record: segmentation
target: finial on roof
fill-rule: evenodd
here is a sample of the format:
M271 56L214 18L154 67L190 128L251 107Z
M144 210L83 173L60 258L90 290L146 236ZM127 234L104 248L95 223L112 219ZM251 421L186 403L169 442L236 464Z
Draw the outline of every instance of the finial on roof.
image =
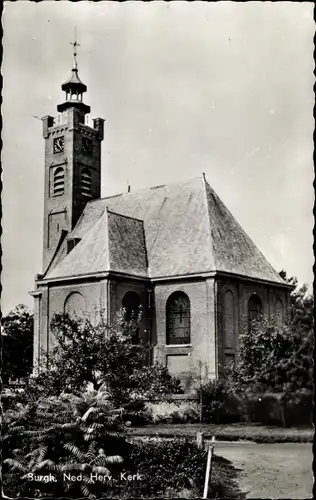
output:
M76 108L81 110L85 114L90 112L90 107L83 103L83 93L87 91L87 87L80 79L78 74L77 53L77 47L81 45L77 41L77 31L75 27L74 41L69 43L73 46L73 65L70 78L66 82L62 84L62 89L65 93L65 102L57 106L58 111L62 112L70 108Z
M131 188L131 187L129 183L129 181L127 181L128 194L129 192L130 194Z
M202 174L204 181L206 181L205 173L203 171Z
M77 47L81 45L77 42L77 27L75 27L74 30L74 42L70 42L71 45L73 45L73 54L74 62L73 69L77 70L78 67L77 62Z

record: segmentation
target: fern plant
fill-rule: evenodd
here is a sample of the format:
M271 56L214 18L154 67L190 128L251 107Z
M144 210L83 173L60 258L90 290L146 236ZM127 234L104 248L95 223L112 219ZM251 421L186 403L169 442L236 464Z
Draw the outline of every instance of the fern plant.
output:
M108 466L116 466L124 461L124 457L128 456L129 445L125 440L121 418L121 412L113 408L108 399L106 391L100 389L85 392L80 397L69 394L62 394L58 397L41 398L34 407L29 406L18 412L11 412L7 417L4 439L6 443L4 462L9 471L17 473L20 483L30 473L41 475L52 473L58 477L59 487L62 491L81 489L81 494L88 496L92 495L93 484L90 478L90 473L100 473L108 475L110 470ZM82 481L79 485L70 484L63 480L63 474L68 471L76 473L84 473ZM35 484L41 490L47 489L47 485Z
M66 463L60 465L60 469L63 474L64 479L68 478L67 473L75 474L77 476L81 477L80 484L80 488L83 495L91 498L95 497L94 491L100 489L100 486L95 487L95 482L94 478L97 475L101 475L109 481L111 481L112 476L108 465L120 464L123 462L123 458L119 455L106 455L104 449L100 448L97 453L97 443L93 440L89 445L87 450L84 446L80 448L72 443L67 443L63 446L69 453ZM69 482L65 482L67 492L73 485L70 478Z

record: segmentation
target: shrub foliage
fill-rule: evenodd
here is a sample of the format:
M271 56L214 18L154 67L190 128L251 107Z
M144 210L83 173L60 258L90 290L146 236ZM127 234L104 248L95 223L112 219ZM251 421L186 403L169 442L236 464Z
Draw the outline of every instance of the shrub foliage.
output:
M23 305L19 305L1 319L2 341L2 377L3 383L7 384L11 380L18 380L28 375L32 372L33 364L33 314Z
M133 344L131 332L133 325L128 330L128 324L118 321L111 327L102 322L95 326L88 320L73 319L67 315L56 315L51 326L56 344L47 355L43 353L43 364L33 386L39 388L44 393L57 395L64 391L80 394L83 388L90 386L96 390L102 387L107 386L111 399L117 406L126 404L133 400L141 395L142 399L156 397L163 397L169 394L182 392L179 381L170 375L165 367L155 363L149 367L149 361L152 348L149 343L141 342L137 345Z

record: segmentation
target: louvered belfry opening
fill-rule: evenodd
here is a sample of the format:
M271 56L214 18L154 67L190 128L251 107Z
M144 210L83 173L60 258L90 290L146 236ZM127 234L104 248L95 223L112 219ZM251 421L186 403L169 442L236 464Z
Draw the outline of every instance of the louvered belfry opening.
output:
M167 336L167 344L190 344L190 301L188 296L182 292L175 292L168 299L166 308Z
M61 167L60 167L55 170L54 175L53 188L53 192L54 196L58 196L63 194L64 192L64 169Z
M91 197L92 195L92 178L90 170L86 168L82 170L81 175L81 192L83 196L87 197Z

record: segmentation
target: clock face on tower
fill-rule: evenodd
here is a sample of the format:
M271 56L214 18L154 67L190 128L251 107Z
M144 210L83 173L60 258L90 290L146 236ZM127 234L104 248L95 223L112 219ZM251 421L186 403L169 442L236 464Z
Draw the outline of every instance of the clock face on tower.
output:
M62 136L60 137L54 138L53 145L53 152L54 154L63 152L64 148L64 137Z
M91 139L86 137L82 137L82 152L88 155L91 155L92 153L92 141Z

